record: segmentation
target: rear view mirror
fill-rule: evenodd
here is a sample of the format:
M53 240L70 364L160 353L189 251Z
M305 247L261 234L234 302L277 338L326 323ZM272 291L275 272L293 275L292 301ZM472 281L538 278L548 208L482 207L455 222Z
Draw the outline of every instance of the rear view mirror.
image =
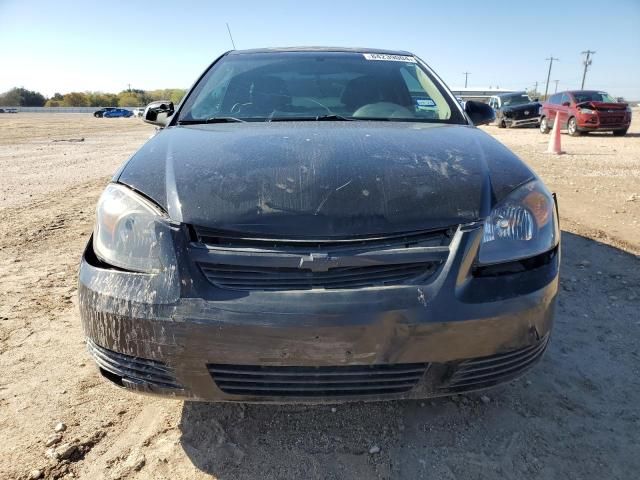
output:
M161 127L165 127L169 122L170 118L174 112L174 104L170 101L158 101L148 104L143 115L143 120L148 123Z
M472 101L470 100L466 102L464 110L475 126L476 125L481 125L490 123L495 120L495 113L493 109L487 104L482 102Z

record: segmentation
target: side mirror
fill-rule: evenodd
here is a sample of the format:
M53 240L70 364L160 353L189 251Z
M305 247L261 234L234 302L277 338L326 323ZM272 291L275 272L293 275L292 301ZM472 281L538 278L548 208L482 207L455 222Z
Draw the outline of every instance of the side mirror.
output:
M570 106L570 102L564 102L563 101L562 106L567 107L568 107Z
M473 123L474 125L478 125L489 124L495 120L495 113L493 109L487 104L482 102L472 101L471 100L466 102L464 110Z
M147 105L144 111L143 120L148 123L161 127L165 127L168 123L175 110L173 102L169 101L156 101Z

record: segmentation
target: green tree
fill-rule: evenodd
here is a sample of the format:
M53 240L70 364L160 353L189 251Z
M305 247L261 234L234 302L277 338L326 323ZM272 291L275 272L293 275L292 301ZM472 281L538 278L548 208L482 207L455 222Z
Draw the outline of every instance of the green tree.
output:
M4 93L0 94L0 105L9 106L34 106L38 107L44 105L46 100L42 94L38 92L16 87Z
M87 96L82 92L71 92L64 95L64 106L71 107L89 106L89 102Z
M123 92L118 95L118 105L122 107L132 107L139 106L141 103L138 97L135 93Z

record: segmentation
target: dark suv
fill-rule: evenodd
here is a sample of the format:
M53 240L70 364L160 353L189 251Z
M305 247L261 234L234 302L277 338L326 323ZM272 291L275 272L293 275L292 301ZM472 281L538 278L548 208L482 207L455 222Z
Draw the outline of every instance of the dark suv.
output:
M521 126L538 126L540 118L540 109L541 105L537 99L531 100L525 91L492 96L489 101L489 105L496 111L496 119L495 123L501 128Z
M627 103L619 102L604 91L579 90L562 92L552 95L547 101L543 103L540 122L540 131L545 134L549 132L553 125L556 115L560 122L560 128L566 128L570 136L577 136L590 131L611 131L616 136L622 136L627 133L631 120L631 109Z

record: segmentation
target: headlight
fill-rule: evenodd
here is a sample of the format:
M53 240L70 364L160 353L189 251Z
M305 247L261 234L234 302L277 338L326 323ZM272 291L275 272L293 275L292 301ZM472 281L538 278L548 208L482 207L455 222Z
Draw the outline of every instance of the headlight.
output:
M586 108L581 108L579 109L582 114L595 114L596 112L595 110Z
M99 199L97 209L93 240L94 251L99 258L108 264L128 270L147 273L156 273L166 267L172 256L166 255L167 251L174 252L166 246L170 240L167 218L155 205L126 187L116 184L109 184Z
M540 181L533 181L520 187L513 192L504 200L497 205L485 220L483 237L478 256L478 262L485 265L513 261L537 255L545 252L556 246L559 240L558 224L554 200L552 196Z

